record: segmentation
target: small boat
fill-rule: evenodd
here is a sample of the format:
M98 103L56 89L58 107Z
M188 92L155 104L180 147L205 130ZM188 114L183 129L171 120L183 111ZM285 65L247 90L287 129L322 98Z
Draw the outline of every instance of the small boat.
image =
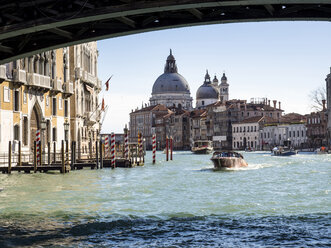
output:
M198 154L208 154L212 152L213 151L212 142L213 141L205 140L196 140L198 141L194 141L194 144L191 150L193 153Z
M326 148L327 147L322 146L322 147L315 150L314 153L321 155L322 154L328 154L328 152Z
M241 154L237 152L231 151L218 151L214 152L212 157L211 159L214 165L214 168L217 169L228 168L232 168L247 167L248 165Z
M294 150L291 146L291 141L289 139L284 141L284 146L277 146L272 149L272 155L275 156L288 156L295 155L297 154L297 150Z
M274 147L272 150L272 155L275 156L288 156L295 155L297 154L297 150L295 150L289 147L283 146L285 147L281 146L277 146L279 147Z

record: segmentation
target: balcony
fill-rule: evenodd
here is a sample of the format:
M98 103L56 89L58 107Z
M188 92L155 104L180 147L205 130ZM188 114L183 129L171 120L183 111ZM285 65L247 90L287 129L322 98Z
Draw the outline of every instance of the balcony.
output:
M81 68L77 67L75 72L76 76L76 79L81 79L81 81L82 81L93 87L98 87L99 85L99 83L97 77L96 77L90 73L86 71Z
M16 85L25 85L27 82L26 72L25 70L15 69L13 71L13 80Z
M51 91L54 95L55 94L59 93L63 91L62 86L62 80L57 78L57 76L55 79L51 79L51 88L52 86Z
M73 95L74 92L73 87L73 82L65 82L64 85L64 90L63 92L66 98L67 97Z
M42 90L46 90L46 91L50 90L50 78L51 77L42 75L35 73L28 73L27 80L28 86L37 88Z
M0 65L0 83L1 83L7 79L6 74L6 66L4 65Z

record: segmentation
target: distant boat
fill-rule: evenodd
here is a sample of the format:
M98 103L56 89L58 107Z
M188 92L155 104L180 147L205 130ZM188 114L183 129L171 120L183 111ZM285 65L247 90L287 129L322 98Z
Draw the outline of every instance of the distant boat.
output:
M274 147L272 150L272 155L275 156L288 156L295 155L297 154L297 150L295 150L289 147L283 146L285 147L281 146L277 146L279 147Z
M213 141L205 140L196 140L198 141L194 141L194 144L191 150L193 153L198 154L208 154L212 152L213 151L212 142Z
M328 152L326 148L327 147L322 146L322 147L315 150L314 153L322 155L320 154L328 154Z
M218 151L214 152L212 157L211 159L214 165L214 168L217 169L228 168L232 168L247 167L248 165L241 154L237 152L231 151Z
M272 155L275 156L288 156L295 155L297 154L297 150L293 149L291 146L291 141L289 140L285 140L284 142L284 146L277 146L272 149Z

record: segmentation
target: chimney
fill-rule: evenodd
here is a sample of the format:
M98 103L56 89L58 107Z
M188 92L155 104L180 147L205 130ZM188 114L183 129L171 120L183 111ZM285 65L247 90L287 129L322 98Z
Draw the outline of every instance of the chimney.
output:
M279 109L281 109L281 102L279 100Z
M244 99L244 108L246 112L247 110L246 99L245 101Z
M266 98L264 98L264 104L266 105L268 103L268 99ZM270 103L270 100L269 101Z
M273 100L274 109L276 109L277 100Z
M268 106L270 106L270 100L268 100Z
M322 101L323 107L323 111L327 110L326 109L326 100L324 98Z

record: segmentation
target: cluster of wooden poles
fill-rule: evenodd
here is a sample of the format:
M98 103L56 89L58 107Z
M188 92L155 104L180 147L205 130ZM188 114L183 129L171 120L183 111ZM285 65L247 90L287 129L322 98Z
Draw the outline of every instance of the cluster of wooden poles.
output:
M166 137L166 161L168 161L169 159L169 154L170 156L170 160L174 160L173 159L173 139L171 136L170 138Z

